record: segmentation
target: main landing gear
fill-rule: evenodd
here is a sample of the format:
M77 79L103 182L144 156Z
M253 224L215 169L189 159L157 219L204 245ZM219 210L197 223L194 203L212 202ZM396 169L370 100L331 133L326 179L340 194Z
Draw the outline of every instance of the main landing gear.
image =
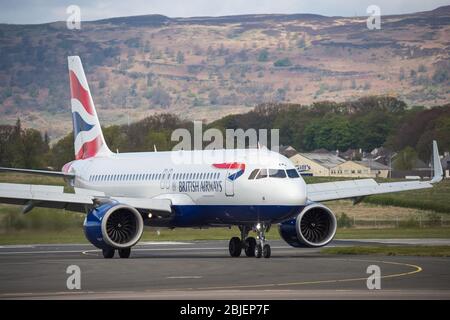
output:
M258 223L254 229L256 232L258 241L253 237L248 237L248 234L251 229L247 226L239 226L241 233L241 238L237 237L231 238L229 244L229 252L232 257L239 257L243 249L247 257L255 257L259 258L263 257L268 258L271 256L271 250L270 245L266 243L265 234L269 227L263 224Z
M115 249L113 248L109 248L105 249L102 249L102 253L104 258L113 258L115 253ZM131 253L131 248L126 248L122 249L117 249L117 250L119 254L120 258L129 258Z

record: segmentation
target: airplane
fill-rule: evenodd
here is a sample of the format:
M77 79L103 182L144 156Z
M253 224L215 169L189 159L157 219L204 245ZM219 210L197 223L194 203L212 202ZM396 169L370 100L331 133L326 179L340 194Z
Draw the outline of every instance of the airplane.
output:
M271 257L271 247L264 235L272 225L277 225L280 235L290 246L316 248L329 244L335 236L337 225L335 214L321 202L342 199L352 199L356 202L369 195L430 188L444 178L436 141L433 141L433 178L429 181L407 181L378 183L373 179L368 179L306 184L291 161L277 152L262 148L125 153L111 152L105 141L81 61L78 56L68 56L74 141L75 160L65 164L60 172L53 171L11 168L0 168L0 171L39 174L60 177L74 188L74 193L64 192L64 186L56 186L0 183L0 202L19 205L23 205L23 214L36 207L59 208L86 214L83 226L85 235L89 242L101 250L104 258L113 258L116 250L121 258L129 258L132 247L138 243L146 226L175 228L190 227L202 228L211 227L238 226L241 234L229 240L229 255L236 258L244 252L247 257ZM206 161L180 163L176 157L181 155L190 158L200 157ZM257 237L249 236L250 231L256 232Z

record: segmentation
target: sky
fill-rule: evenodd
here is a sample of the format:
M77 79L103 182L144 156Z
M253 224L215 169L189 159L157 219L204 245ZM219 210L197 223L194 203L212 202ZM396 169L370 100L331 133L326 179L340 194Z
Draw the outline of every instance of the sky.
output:
M243 14L280 13L310 13L331 16L365 16L367 7L371 5L378 5L381 10L381 15L385 15L432 10L440 6L450 5L450 0L318 0L176 0L95 0L0 0L0 23L27 24L32 24L66 20L69 15L66 11L69 5L78 5L81 10L81 20L87 21L113 17L152 14L161 14L172 17L215 16Z

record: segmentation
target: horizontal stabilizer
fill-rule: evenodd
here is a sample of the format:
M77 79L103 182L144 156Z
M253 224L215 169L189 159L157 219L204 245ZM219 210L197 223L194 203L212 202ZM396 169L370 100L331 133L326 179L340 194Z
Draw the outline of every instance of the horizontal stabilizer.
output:
M74 178L76 174L70 173L60 172L56 171L44 170L22 169L16 168L12 168L0 167L0 172L12 172L28 174L33 174L50 176L66 178Z

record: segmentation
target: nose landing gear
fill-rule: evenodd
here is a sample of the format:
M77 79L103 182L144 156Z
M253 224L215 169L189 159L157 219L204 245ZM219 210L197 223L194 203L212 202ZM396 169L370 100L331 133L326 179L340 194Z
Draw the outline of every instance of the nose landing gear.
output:
M270 258L271 254L271 250L270 245L266 242L265 233L269 228L269 227L263 224L257 223L256 228L258 243L255 248L255 257L260 258L263 256L265 258Z
M237 237L230 238L229 247L230 256L235 257L239 257L243 249L247 257L255 257L259 258L263 257L268 258L271 256L271 250L270 246L266 241L265 236L265 232L270 228L263 224L258 223L253 229L257 232L257 240L253 237L248 237L248 234L251 228L247 226L239 226L241 233L241 238Z

